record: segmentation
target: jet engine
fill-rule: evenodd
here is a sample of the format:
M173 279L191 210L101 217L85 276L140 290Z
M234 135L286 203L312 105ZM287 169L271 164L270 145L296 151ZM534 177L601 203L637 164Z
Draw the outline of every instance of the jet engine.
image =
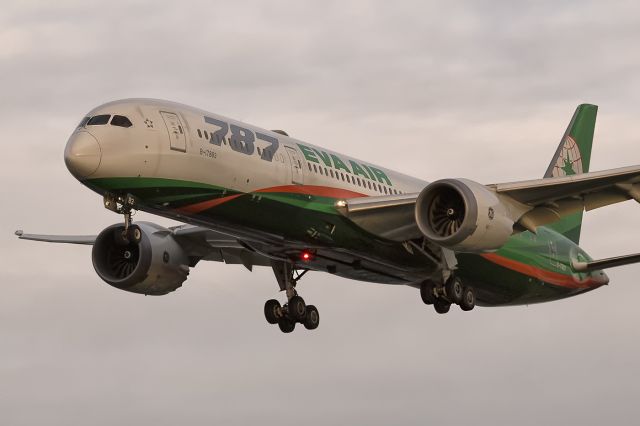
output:
M93 266L100 278L113 287L130 292L148 295L163 295L178 289L186 279L189 273L189 260L187 254L174 238L171 231L158 225L147 222L138 222L133 226L133 237L127 238L123 237L124 225L120 224L109 226L98 235L93 246L92 255Z
M479 183L465 179L443 179L432 183L423 189L417 199L415 212L417 225L426 238L443 247L457 251L466 252L483 252L495 250L502 246L513 233L514 220L509 217L507 206L502 202L497 194Z

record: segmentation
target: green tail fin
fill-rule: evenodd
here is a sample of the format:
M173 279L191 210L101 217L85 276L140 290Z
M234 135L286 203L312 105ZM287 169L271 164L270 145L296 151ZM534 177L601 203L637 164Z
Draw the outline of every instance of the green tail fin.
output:
M589 169L593 138L598 106L589 104L581 104L577 108L567 128L555 154L544 176L546 178L586 173ZM566 217L548 226L576 243L579 243L583 213L582 211Z

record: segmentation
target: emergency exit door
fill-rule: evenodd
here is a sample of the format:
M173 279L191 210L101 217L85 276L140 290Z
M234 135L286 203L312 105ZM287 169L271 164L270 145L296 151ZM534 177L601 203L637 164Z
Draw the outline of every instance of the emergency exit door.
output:
M184 129L180 120L178 116L174 113L161 111L160 113L164 121L169 135L170 143L170 149L179 151L186 152L186 135Z

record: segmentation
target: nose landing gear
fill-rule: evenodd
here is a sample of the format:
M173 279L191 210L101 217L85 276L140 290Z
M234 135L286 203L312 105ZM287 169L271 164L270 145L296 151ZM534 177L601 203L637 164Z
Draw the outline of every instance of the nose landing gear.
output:
M273 269L279 284L282 290L286 291L287 297L287 302L282 306L278 300L271 299L266 302L264 308L265 317L268 323L273 324L277 324L283 333L289 333L293 331L297 323L301 323L307 330L312 330L318 327L320 318L317 308L312 305L306 305L305 301L298 294L295 288L298 281L305 275L308 270L298 273L294 269L293 265L285 262L273 262Z
M103 204L105 208L116 213L124 215L124 227L121 233L117 233L116 238L116 243L123 245L129 245L130 243L139 244L142 238L142 233L139 227L132 224L132 213L136 205L136 200L133 195L129 194L123 197L110 194L105 194Z
M449 312L451 304L458 304L463 311L469 311L474 309L476 300L474 289L468 286L464 286L461 280L455 276L451 276L444 284L437 284L430 280L425 281L421 286L420 291L422 301L426 304L433 305L436 312L442 314Z

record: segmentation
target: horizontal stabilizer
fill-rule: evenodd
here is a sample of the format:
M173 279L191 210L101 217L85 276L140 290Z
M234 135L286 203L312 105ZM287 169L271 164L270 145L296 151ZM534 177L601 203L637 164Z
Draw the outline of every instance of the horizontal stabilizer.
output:
M573 270L577 272L586 272L604 269L636 263L640 263L640 253L628 255L615 257L599 260L587 262L573 261L571 265Z

